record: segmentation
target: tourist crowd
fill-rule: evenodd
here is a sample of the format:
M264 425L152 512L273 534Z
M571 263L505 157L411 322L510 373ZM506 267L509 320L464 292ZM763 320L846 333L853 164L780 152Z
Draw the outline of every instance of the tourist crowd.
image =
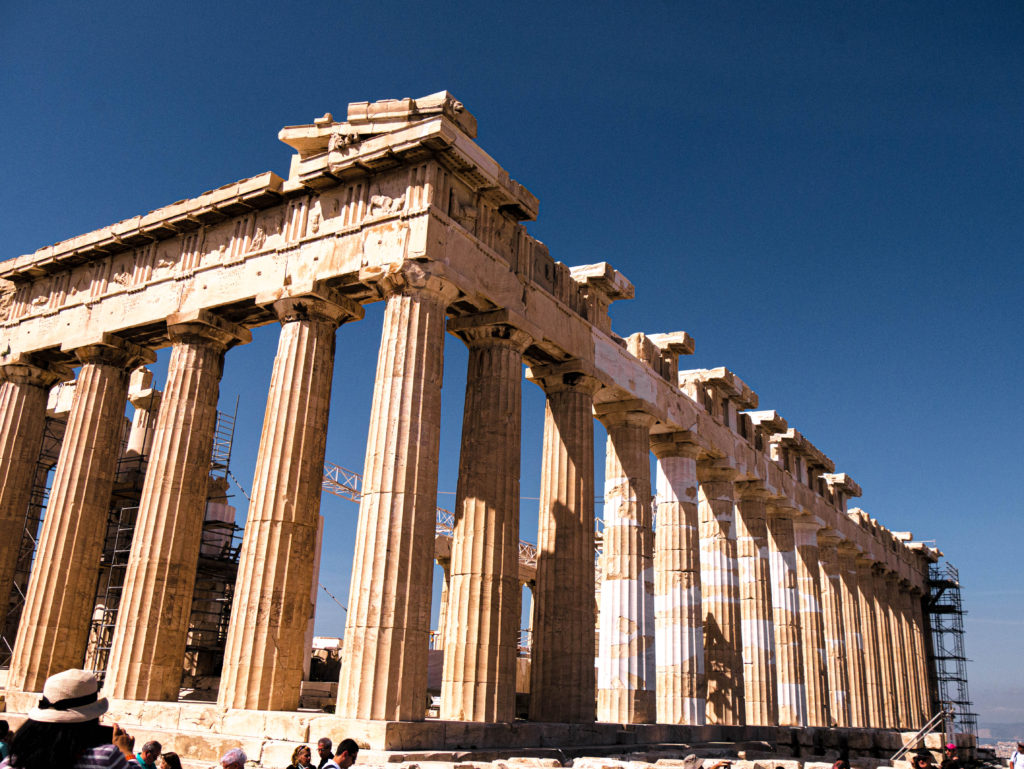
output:
M109 708L108 699L99 696L98 680L91 672L73 669L50 677L45 683L39 704L28 712L26 721L11 735L7 721L0 721L0 769L182 769L181 760L175 752L164 752L159 741L148 741L136 752L134 738L116 724L109 726L101 724L99 719ZM291 769L349 769L355 762L359 747L352 739L343 739L333 751L331 738L321 738L317 744L317 762L313 764L310 746L301 745L293 751ZM222 769L243 769L248 759L242 748L233 748L223 755L219 762Z

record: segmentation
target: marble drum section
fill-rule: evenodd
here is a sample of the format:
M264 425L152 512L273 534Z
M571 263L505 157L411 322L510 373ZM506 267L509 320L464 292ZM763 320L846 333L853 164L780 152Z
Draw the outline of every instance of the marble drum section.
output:
M349 105L345 122L326 114L309 125L285 127L278 137L295 150L287 179L267 172L0 264L0 525L15 532L24 520L41 446L49 390L77 375L6 682L7 711L24 713L49 674L83 664L130 376L162 347L172 347L165 390L144 419L156 420L104 687L127 722L156 711L186 732L186 705L177 703L206 489L205 479L225 350L249 342L251 327L278 323L280 332L216 702L191 724L222 724L234 713L295 713L308 648L293 628L309 621L312 560L293 556L314 548L335 337L357 332L365 303L385 303L335 716L359 734L356 723L423 721L426 714L443 346L455 336L469 347L465 418L441 632L440 721L493 723L514 722L520 651L519 474L521 363L546 396L532 647L526 687L531 721L569 723L905 728L923 725L932 707L921 600L934 550L888 530L848 503L861 489L729 370L679 370L678 359L694 350L686 332L616 334L608 317L611 303L634 296L634 286L607 262L569 267L557 261L521 224L536 217L539 202L475 143L477 121L451 94ZM603 526L595 539L594 419L608 432ZM12 537L0 547L0 589L7 598L18 554ZM308 712L279 728L311 738Z

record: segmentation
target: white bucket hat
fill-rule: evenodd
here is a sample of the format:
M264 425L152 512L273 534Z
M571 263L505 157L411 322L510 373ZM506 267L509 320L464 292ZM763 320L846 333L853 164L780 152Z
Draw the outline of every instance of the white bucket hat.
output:
M74 723L90 721L97 718L108 710L109 704L107 698L98 698L98 683L94 674L80 669L72 669L49 677L44 684L42 696L38 707L30 709L27 714L30 719L41 722L60 723Z

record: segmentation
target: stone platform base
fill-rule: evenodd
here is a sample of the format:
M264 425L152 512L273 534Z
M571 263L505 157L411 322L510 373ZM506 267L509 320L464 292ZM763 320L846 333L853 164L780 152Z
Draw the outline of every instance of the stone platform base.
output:
M352 720L314 711L273 712L220 709L215 703L178 702L173 703L114 700L104 722L117 722L136 737L137 742L158 739L166 749L197 761L213 763L230 748L241 747L253 761L270 768L288 765L294 748L300 743L314 745L320 737L330 737L335 743L349 736L361 745L359 764L397 764L405 762L489 762L525 756L561 765L580 756L608 756L656 752L676 754L719 750L723 756L749 753L749 759L793 757L810 760L843 756L871 758L874 766L895 752L912 735L886 730L768 727L706 726L536 723L524 721L496 724L445 721L395 722ZM25 719L23 714L37 703L39 694L8 691L5 717L15 729Z

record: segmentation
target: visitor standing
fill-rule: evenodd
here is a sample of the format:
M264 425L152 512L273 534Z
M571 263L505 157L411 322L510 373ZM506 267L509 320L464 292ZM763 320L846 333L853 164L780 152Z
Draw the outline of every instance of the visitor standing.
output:
M327 762L324 766L325 769L349 769L355 762L359 749L358 743L349 738L345 738L338 745L332 760Z
M143 745L142 749L136 754L136 761L142 769L158 769L156 763L157 759L162 751L162 747L160 743L156 741L149 741Z
M331 738L320 738L317 743L317 748L319 759L317 769L322 769L328 762L332 760L333 756L332 746L333 744Z

